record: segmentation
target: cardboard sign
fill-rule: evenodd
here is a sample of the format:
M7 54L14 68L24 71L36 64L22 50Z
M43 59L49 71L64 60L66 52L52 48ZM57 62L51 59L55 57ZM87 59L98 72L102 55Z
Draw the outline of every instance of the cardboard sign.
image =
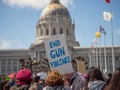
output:
M64 34L60 34L62 35L57 35L47 38L44 40L46 52L47 57L49 61L49 63L51 70L55 69L59 71L61 74L65 74L72 73L73 71L72 65L71 62L71 57L70 57L66 42Z

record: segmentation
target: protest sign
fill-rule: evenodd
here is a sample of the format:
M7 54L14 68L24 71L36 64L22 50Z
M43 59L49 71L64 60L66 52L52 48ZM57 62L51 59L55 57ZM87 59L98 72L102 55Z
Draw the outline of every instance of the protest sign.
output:
M60 34L62 35L57 35L47 38L44 40L46 52L47 58L49 61L49 63L51 70L55 69L59 71L61 74L65 74L72 73L73 71L72 65L71 62L71 57L70 57L66 42L64 34Z

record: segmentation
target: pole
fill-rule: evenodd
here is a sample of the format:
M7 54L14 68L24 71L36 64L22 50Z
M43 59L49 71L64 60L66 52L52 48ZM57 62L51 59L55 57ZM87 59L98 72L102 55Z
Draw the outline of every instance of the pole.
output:
M100 62L100 69L102 72L102 64L101 53L101 38L99 38L99 51L100 49L99 54L100 52L99 56L100 54L100 60L99 58Z
M105 66L105 72L107 72L107 65L106 52L106 35L104 33L104 54Z
M89 56L90 64L90 68L92 66L91 59L91 54L89 52Z
M96 50L93 54L94 62L94 67L96 67L96 61L95 58L96 60L95 55Z
M113 29L112 16L111 19L110 24L111 30L112 42L112 60L113 72L115 71L115 66L114 53L114 38L113 33ZM110 2L110 9L112 15L112 6Z
M98 46L96 42L96 66L98 69L98 49L97 51Z

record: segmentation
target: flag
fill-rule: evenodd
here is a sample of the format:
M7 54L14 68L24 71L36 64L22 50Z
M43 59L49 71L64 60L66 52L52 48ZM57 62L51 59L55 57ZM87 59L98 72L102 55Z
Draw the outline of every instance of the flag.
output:
M105 12L103 12L103 17L105 21L111 21L112 17L112 14L108 12L103 11Z
M98 27L100 28L100 33L104 33L105 36L106 34L106 32L102 26Z
M94 44L98 44L97 39L96 41L96 37L93 41Z
M104 0L108 3L110 3L110 0Z
M100 38L101 34L100 36L100 32L96 32L96 34L95 32L96 38Z

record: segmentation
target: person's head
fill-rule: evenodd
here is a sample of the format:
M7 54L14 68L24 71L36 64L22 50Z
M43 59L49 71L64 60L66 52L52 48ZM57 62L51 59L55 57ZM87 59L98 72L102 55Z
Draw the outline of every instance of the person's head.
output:
M111 78L112 76L112 74L110 73L108 73L108 78Z
M67 73L69 74L65 74L66 79L68 80L72 78L73 74L74 73Z
M29 89L30 90L37 90L37 86L35 85L31 85Z
M53 70L49 72L45 80L45 84L48 86L54 87L55 86L63 85L64 84L64 80L62 75L56 70Z
M120 68L118 68L118 70L117 68L115 72L114 72L110 82L108 86L108 90L120 90Z
M31 83L32 79L32 72L30 70L26 69L24 69L20 70L16 75L16 79L18 80L18 85L27 85Z
M88 81L93 81L100 80L104 81L104 79L102 73L99 68L94 68L90 69L90 70L88 74L88 79L87 77Z
M39 83L40 79L40 76L35 76L34 78L34 82Z
M8 90L16 90L16 88L14 87L12 87Z
M10 86L9 81L7 82L6 83L3 87L3 90L9 90Z
M110 81L112 77L112 74L110 73L109 72L106 78L106 85L109 85Z

